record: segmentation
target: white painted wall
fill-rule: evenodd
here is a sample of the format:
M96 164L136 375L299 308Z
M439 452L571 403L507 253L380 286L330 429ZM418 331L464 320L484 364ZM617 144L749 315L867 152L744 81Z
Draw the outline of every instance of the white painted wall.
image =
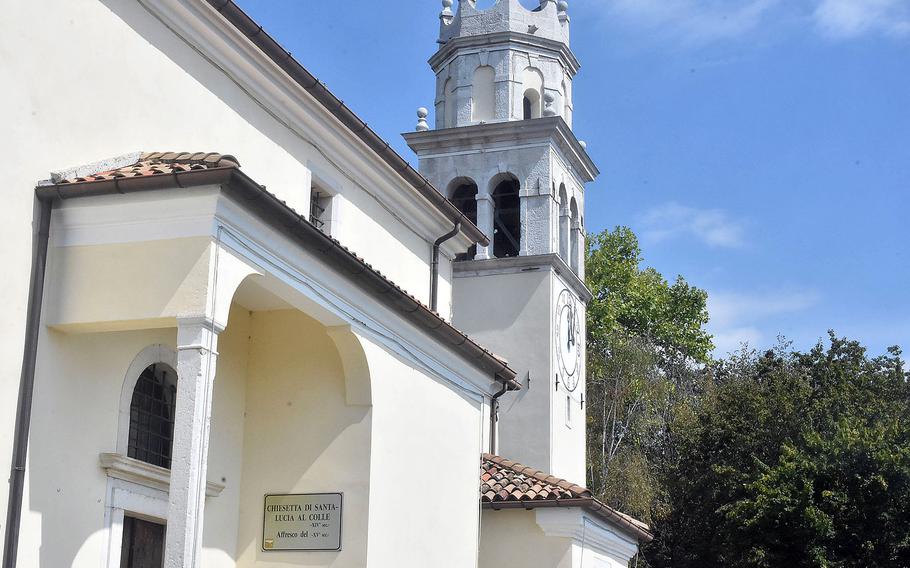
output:
M42 335L39 348L47 355L39 360L27 472L28 484L23 505L19 561L20 567L57 566L100 566L105 544L104 517L107 478L99 463L99 453L116 451L121 388L132 359L145 347L155 344L175 345L175 329L143 331L76 335L47 330Z
M455 324L510 361L524 386L530 373L530 387L518 392L508 393L501 399L498 454L581 485L585 485L585 412L580 403L584 390L584 376L580 378L577 390L569 394L563 385L557 390L555 386L557 367L555 347L555 305L559 294L566 286L559 276L544 262L528 271L517 268L496 270L492 267L498 261L482 261L491 265L475 273L459 274L454 290ZM571 420L566 419L566 405L571 405Z
M485 509L482 516L483 534L481 545L480 568L497 568L503 566L531 566L545 568L627 568L631 559L637 552L637 543L627 535L617 532L615 528L577 507L545 507L532 510L508 509L498 511Z
M509 361L524 386L530 373L531 386L521 391L507 393L500 400L500 415L498 429L498 454L550 473L553 463L551 425L553 378L552 315L549 309L552 285L551 277L546 271L509 273L457 278L454 298L456 326L470 331L473 336Z
M4 204L0 217L0 257L4 258L6 277L0 280L0 295L7 299L7 315L0 324L0 469L8 472L21 361L31 248L35 182L48 177L50 171L139 150L219 151L237 156L245 172L298 210L308 212L310 169L318 169L336 181L344 198L344 218L338 227L337 237L420 299L428 298L430 235L418 235L377 199L371 175L394 179L376 171L367 176L320 154L320 140L289 130L240 89L228 76L213 66L133 0L3 0L3 11L17 16L0 21L0 69L10 82L0 93L0 121L4 126L0 151L9 167L2 185ZM312 119L337 135L338 125L324 115ZM7 484L0 487L0 518L6 518ZM440 286L442 310L448 306L449 285Z
M478 489L480 456L487 442L488 407L478 396L451 386L424 374L402 361L374 348L368 352L373 376L373 433L370 472L371 485L368 565L378 567L468 567L476 565L479 509Z
M247 399L252 337L256 330L253 324L253 314L244 307L235 304L231 310L227 327L218 340L218 355L215 385L213 392L212 416L207 469L207 480L225 485L219 497L206 499L203 529L203 565L207 568L228 568L234 566L239 553L240 516L242 493L246 428L248 412Z
M536 522L536 512L519 509L499 510L484 510L482 516L482 533L479 568L526 567L557 568L574 568L572 564L572 542L570 538L547 537Z
M367 522L369 513L371 412L369 407L346 405L342 364L334 344L320 324L296 310L255 312L250 319L249 360L246 396L243 467L239 513L238 566L310 566L357 567L365 565L367 546ZM342 552L282 552L261 550L263 495L270 493L338 492L344 492Z

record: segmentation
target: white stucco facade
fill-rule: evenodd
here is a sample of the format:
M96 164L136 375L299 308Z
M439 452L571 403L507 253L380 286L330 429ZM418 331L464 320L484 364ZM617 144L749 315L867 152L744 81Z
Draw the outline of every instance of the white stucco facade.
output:
M188 457L205 451L206 469L185 472L224 487L205 500L200 558L168 560L176 565L251 566L293 563L312 566L474 565L478 535L477 462L488 436L489 395L498 388L494 380L313 257L301 257L299 247L271 231L214 187L67 201L53 213L17 566L118 566L117 524L125 507L147 518L161 518L183 508L163 491L122 480L134 474L103 466L102 454L120 454L122 395L133 361L152 346L190 355L173 363L182 373L198 362L202 402L211 377L211 434L208 442L187 440ZM2 285L11 308L0 329L4 351L0 404L0 466L9 469L21 363L35 211L34 186L53 171L142 149L219 149L238 157L245 173L300 212L309 211L311 181L332 192L331 234L423 303L428 303L432 243L452 225L311 97L260 54L207 3L191 1L78 0L73 2L12 2L18 21L42 21L38 28L4 20L0 64L17 85L0 93L5 130L0 149L15 166L4 180L3 252L9 271ZM316 490L342 491L346 496L343 551L336 553L268 553L261 550L262 496L269 492L308 492ZM402 522L427 528L423 545L406 559L399 554L405 535L385 520L400 507L403 478L418 493L441 481L457 491L444 519L419 508ZM439 312L450 318L451 258L472 243L463 233L441 246ZM179 336L194 329L216 335L212 359ZM440 464L442 472L431 480L409 478L415 456ZM117 85L88 79L116 68ZM7 485L0 488L0 512L6 516ZM451 431L465 434L440 447Z
M7 540L15 533L12 566L121 567L131 518L166 526L161 563L169 568L284 566L454 567L498 565L499 545L516 537L553 567L587 567L596 550L568 528L590 516L551 519L554 512L484 511L477 496L480 454L498 450L577 483L584 482L584 370L579 368L574 389L553 390L561 374L558 310L567 292L578 305L583 339L584 187L598 172L571 130L571 83L578 66L569 48L566 3L543 0L539 11L529 12L515 0L500 0L490 11L477 10L472 1L443 2L441 50L431 64L440 81L436 107L437 129L406 135L430 184L359 127L353 114L276 57L233 3L210 0L7 0L0 35L0 68L13 85L0 91L0 152L12 166L4 177L0 251L8 269L0 290L9 301L0 334L0 465L24 480L18 523L4 521L17 493L0 485L0 517ZM264 496L331 492L344 496L339 550L271 551L264 542ZM131 457L139 376L157 366L176 378L166 467ZM521 228L514 257L496 259L496 185L515 182ZM458 177L478 186L474 219L437 197ZM206 167L171 155L146 163L147 151L222 151ZM152 169L131 180L116 172L140 166ZM39 229L49 213L46 263ZM29 452L21 470L13 468L16 447ZM492 33L499 45L478 50L476 43ZM44 281L42 293L29 301L29 283ZM634 554L634 539L629 541L609 554ZM479 135L490 141L483 153L472 146ZM314 222L311 206L316 196L323 217ZM34 331L38 347L30 355L27 338ZM31 412L16 415L30 394ZM502 395L497 424L493 397ZM523 120L529 101L534 120Z

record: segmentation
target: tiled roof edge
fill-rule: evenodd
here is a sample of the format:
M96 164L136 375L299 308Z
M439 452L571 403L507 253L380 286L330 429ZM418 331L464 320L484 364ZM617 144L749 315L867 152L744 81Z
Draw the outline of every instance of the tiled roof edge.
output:
M607 522L618 526L641 542L650 542L654 537L648 525L610 507L594 497L588 489L521 464L493 454L484 453L481 458L499 467L511 470L518 474L528 476L548 484L555 485L571 492L576 497L538 500L534 499L507 501L492 501L481 499L483 508L497 510L519 508L528 510L537 508L552 507L580 507L596 515Z

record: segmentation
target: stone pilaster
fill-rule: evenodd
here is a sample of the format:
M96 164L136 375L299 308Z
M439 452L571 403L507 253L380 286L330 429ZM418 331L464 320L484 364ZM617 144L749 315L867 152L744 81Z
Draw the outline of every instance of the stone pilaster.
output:
M494 204L493 199L489 194L480 192L480 190L477 195L476 199L477 203L477 225L489 239L490 243L487 247L477 246L477 252L475 259L479 260L493 258L494 219Z
M201 564L201 554L208 448L219 329L206 319L188 319L178 321L178 358L177 365L178 379L165 552L165 568L198 568Z

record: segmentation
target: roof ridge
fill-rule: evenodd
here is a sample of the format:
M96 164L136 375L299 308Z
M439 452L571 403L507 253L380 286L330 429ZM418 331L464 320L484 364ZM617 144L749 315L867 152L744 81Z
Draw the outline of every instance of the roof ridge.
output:
M239 162L233 155L214 152L143 152L125 155L122 160L114 159L96 163L99 167L88 165L52 174L52 181L58 185L97 181L115 180L134 177L146 177L160 175L172 175L183 172L224 168L240 168Z
M209 167L240 167L239 162L235 156L228 154L223 154L215 152L144 152L137 163L144 162L195 164L205 165Z

